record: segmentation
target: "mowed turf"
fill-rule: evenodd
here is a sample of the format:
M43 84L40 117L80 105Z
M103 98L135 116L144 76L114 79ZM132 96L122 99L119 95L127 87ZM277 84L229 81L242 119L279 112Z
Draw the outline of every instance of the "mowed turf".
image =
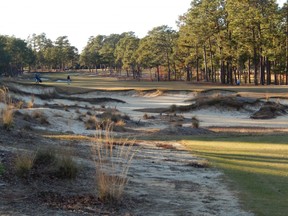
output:
M279 96L283 97L288 96L288 86L273 85L267 86L241 85L240 86L232 85L226 85L216 84L204 82L200 83L181 81L162 81L158 82L154 80L154 81L143 80L139 81L135 80L128 80L122 79L118 79L115 77L109 77L97 75L94 73L72 72L52 72L48 73L40 73L40 77L44 78L42 85L54 86L59 88L63 88L70 93L76 92L77 93L85 91L98 90L127 90L131 89L138 90L149 90L153 89L164 90L178 90L196 91L198 92L208 90L227 90L240 93L248 93L251 97L251 93L255 93L257 97L262 97ZM34 74L32 73L27 75L29 77L26 81L22 80L25 83L34 84ZM67 75L70 75L72 81L71 85L67 85Z
M239 195L243 205L246 209L251 211L257 215L278 216L288 216L288 135L270 136L241 136L235 137L191 138L183 141L184 145L195 154L195 153L211 161L217 167L222 169L226 175L224 176L231 180L231 187L237 191L239 191Z

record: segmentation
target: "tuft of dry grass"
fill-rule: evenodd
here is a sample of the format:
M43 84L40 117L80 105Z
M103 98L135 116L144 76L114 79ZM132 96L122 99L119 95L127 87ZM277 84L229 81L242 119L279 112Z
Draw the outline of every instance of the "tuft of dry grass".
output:
M21 101L18 101L15 105L16 108L18 109L22 109L24 105L24 102L20 100Z
M126 124L127 123L123 120L121 119L115 123L115 126L124 127Z
M114 138L112 135L112 128L111 124L106 128L104 136L101 132L95 136L92 146L91 150L93 159L94 159L96 171L96 185L99 199L108 202L118 202L121 198L128 181L127 175L133 158L137 150L133 146L135 142L128 139L122 139L116 142L115 143Z
M200 123L199 119L195 116L193 116L191 120L192 120L192 127L195 128L199 128L200 124Z
M6 87L4 86L0 88L0 102L4 103L6 105L10 105L12 104L12 100L9 93L9 89Z
M50 124L48 120L47 116L44 115L43 112L37 111L37 110L32 113L32 117L33 119L37 119L40 123L40 124L45 125Z
M151 119L155 119L155 116L151 116L146 113L143 115L143 119L146 120Z
M13 125L13 117L14 119L13 112L13 107L12 100L10 96L8 88L4 87L3 87L1 88L0 89L0 102L4 103L4 107L1 111L2 123L4 128L6 129L10 129Z
M46 148L48 149L42 149L38 150L36 155L35 158L35 164L48 166L52 164L56 161L56 150L51 148Z
M6 107L6 108L2 110L2 117L3 127L8 130L13 127L13 123L14 119L13 110L11 107Z
M169 109L169 111L173 113L177 111L177 106L174 104L172 104Z
M75 179L78 172L78 167L76 163L70 154L62 154L57 160L56 165L55 163L56 169L55 173L58 178L65 179Z
M46 149L42 149L37 152L35 160L35 165L41 168L40 172L45 172L50 175L55 176L61 179L74 179L76 176L78 172L78 167L75 161L73 160L72 155L67 148L65 151L63 150L56 149L52 148L48 148ZM56 153L59 152L59 154Z
M27 102L27 108L30 108L28 109L33 108L34 104L35 96L33 95L30 101Z
M29 173L32 168L34 163L35 155L34 153L28 153L24 152L26 153L17 154L16 158L15 159L15 166L16 174L20 177L27 177Z
M4 172L4 166L1 162L0 165L0 177Z
M23 120L27 121L31 121L32 119L32 118L29 113L24 113L23 118Z
M43 115L43 113L39 111L35 111L32 113L32 117L35 119L41 118Z
M88 120L85 122L85 126L87 130L96 129L98 124L97 118L94 116L90 116Z
M209 161L205 160L200 160L198 161L192 161L187 164L187 166L191 166L197 168L208 168L212 166L210 165Z
M157 142L156 147L164 148L165 149L175 150L178 149L174 146L170 144L158 143Z

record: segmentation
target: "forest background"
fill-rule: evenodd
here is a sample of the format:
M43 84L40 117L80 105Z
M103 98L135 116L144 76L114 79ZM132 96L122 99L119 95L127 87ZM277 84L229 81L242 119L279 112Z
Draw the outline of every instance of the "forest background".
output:
M91 36L86 45L80 53L76 47L71 44L67 36L59 36L54 42L44 33L31 35L25 40L12 36L0 35L0 74L8 76L17 76L25 71L34 72L47 72L71 70L79 70L100 73L110 76L124 77L130 79L145 79L161 81L182 80L200 82L209 82L227 84L235 84L239 81L244 84L266 85L275 84L288 84L288 4L278 5L275 0L249 0L245 1L225 0L193 0L186 13L180 16L177 21L178 30L166 25L162 25L152 28L144 38L137 37L134 32L130 31L117 34Z

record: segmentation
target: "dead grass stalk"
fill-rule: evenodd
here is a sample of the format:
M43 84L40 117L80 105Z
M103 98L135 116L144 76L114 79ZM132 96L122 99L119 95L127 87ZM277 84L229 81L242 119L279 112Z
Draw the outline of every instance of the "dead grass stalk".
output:
M98 197L102 200L108 202L116 202L120 201L126 185L127 185L128 181L127 175L133 158L135 153L139 150L134 148L135 140L123 139L118 140L114 140L112 133L112 124L107 125L104 135L101 130L96 135L93 143L92 144L92 155L95 163L96 171L96 184L98 193Z

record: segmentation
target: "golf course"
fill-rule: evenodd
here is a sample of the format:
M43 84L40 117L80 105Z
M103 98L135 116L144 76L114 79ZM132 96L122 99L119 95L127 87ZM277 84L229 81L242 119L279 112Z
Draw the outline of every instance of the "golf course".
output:
M154 82L142 80L124 80L93 73L73 72L41 73L41 83L35 83L34 73L26 73L18 78L3 78L0 83L1 94L0 181L0 210L6 215L38 215L43 211L51 215L204 215L286 215L288 196L288 155L287 132L288 90L287 86L217 85L180 81ZM66 81L69 74L71 82Z

